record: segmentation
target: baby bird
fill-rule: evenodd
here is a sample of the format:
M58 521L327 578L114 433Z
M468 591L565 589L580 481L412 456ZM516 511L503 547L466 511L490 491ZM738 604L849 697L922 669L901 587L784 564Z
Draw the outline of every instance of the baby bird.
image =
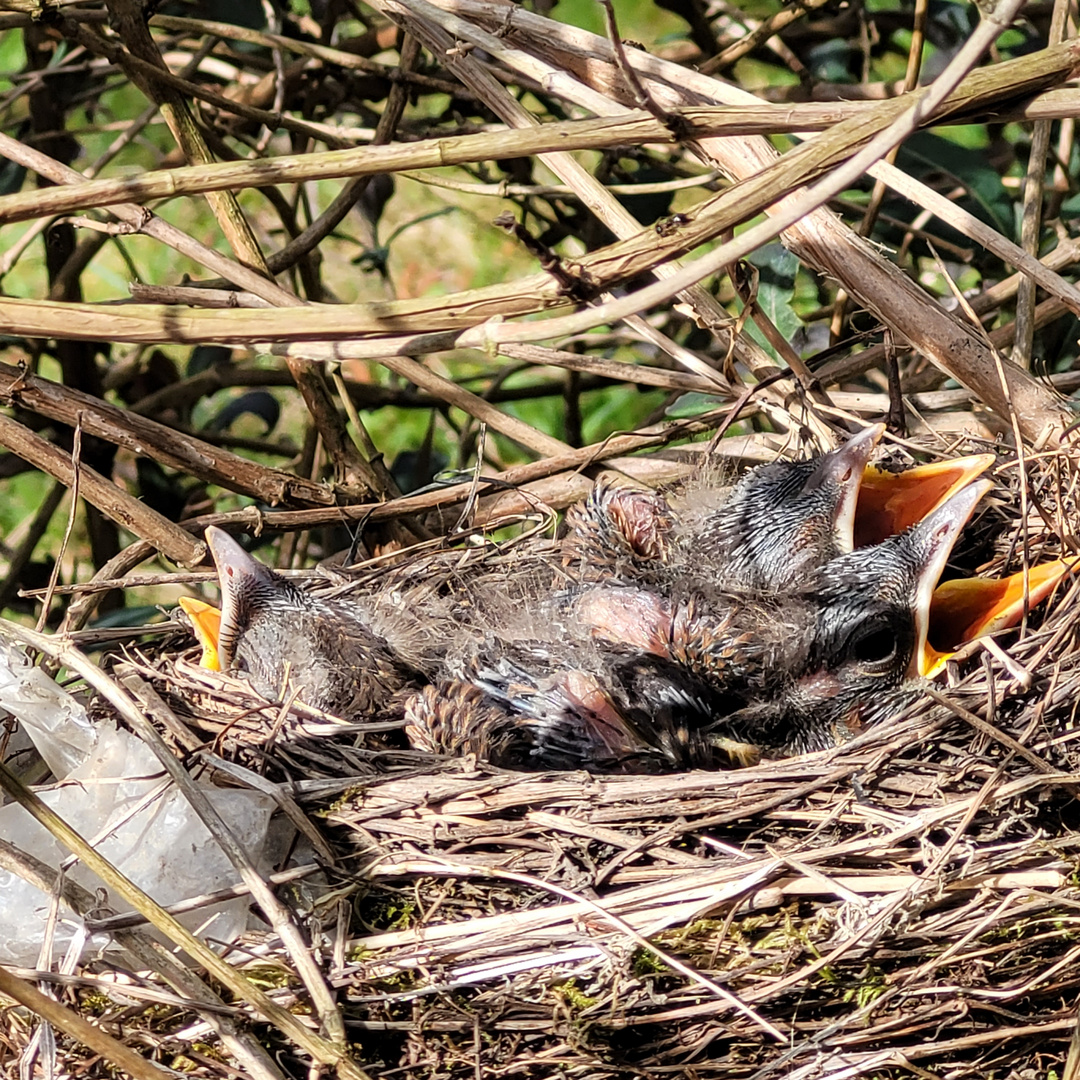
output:
M218 573L222 594L220 625L215 641L220 668L246 672L255 690L274 701L296 688L302 700L313 707L349 719L371 716L389 708L400 708L407 693L417 687L421 676L389 641L394 629L392 620L374 604L366 605L356 599L313 597L253 558L224 530L211 526L205 532Z
M686 576L735 589L781 591L805 578L806 573L836 556L878 542L913 525L993 464L993 455L978 455L891 473L869 465L869 459L885 428L881 423L863 429L835 451L804 461L779 461L750 470L727 493L710 485L689 485L681 494L675 508L662 494L600 480L587 498L567 511L563 560L584 581L620 580L657 585Z
M414 749L454 757L472 755L495 766L521 771L584 770L600 773L655 773L670 767L664 756L637 736L594 674L575 667L552 671L550 664L540 663L543 676L503 656L488 666L476 662L466 679L445 679L419 690L405 705L406 733Z
M595 771L651 771L752 763L761 752L778 755L828 748L859 732L883 696L925 672L931 656L928 634L932 594L957 538L990 482L982 481L963 488L917 526L880 544L838 557L813 571L803 586L786 594L677 590L673 596L633 586L593 585L550 603L551 638L514 646L514 660L485 649L468 661L453 687L427 689L421 707L409 706L413 744L448 753L465 750L483 757L492 732L498 732L498 763L512 761L517 768L583 768ZM468 695L455 690L462 681L470 687Z
M695 577L710 573L731 588L782 590L831 558L852 549L858 499L869 458L885 430L883 423L865 428L837 449L813 460L780 461L758 467L742 477L719 508L693 518L676 534L674 555L680 569L695 568Z
M774 689L720 723L728 737L750 737L771 750L787 755L826 748L848 740L866 727L871 718L887 713L886 703L898 701L894 692L931 673L938 657L929 640L934 593L957 538L991 483L981 480L962 489L911 530L870 547L840 556L820 568L800 600L811 608L813 631L805 646L798 646L799 657L776 682Z

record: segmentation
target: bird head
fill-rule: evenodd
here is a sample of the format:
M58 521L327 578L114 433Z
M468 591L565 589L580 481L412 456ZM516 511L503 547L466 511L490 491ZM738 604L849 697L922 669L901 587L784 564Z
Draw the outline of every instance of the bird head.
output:
M236 669L247 672L254 688L272 699L281 693L288 682L305 686L307 703L325 707L317 692L327 680L322 670L326 664L314 623L319 619L318 609L310 597L247 553L239 543L225 531L212 525L204 533L217 570L222 600L220 612L198 601L201 610L193 612L190 602L186 606L203 649L203 665L220 670Z
M793 462L777 462L756 468L736 484L722 508L707 517L692 546L708 558L721 560L728 585L776 590L798 583L803 576L835 557L875 544L916 524L993 464L993 455L978 455L892 473L868 462L886 427L881 423L863 429L838 448L818 458Z
M904 668L904 678L934 678L961 646L994 632L1015 626L1029 609L1042 602L1076 566L1075 561L1055 560L1000 579L960 578L938 583L956 540L982 495L993 486L985 479L960 488L920 522L903 533L834 561L820 573L828 583L821 594L835 596L840 621L845 607L861 606L872 625L876 606L882 608L892 626L911 626L911 647ZM888 649L887 635L876 637L871 625L864 628L861 641L852 644L867 653Z
M204 604L192 617L204 648L204 665L246 672L254 689L272 700L294 690L309 706L342 716L368 716L397 701L398 693L413 685L416 673L404 657L392 649L383 634L392 621L375 613L371 606L355 598L323 598L301 589L255 559L223 530L209 526L205 535L217 569L223 601L215 622L215 611Z
M211 526L206 529L205 536L217 569L222 598L216 646L218 664L224 671L236 663L238 645L258 621L265 619L267 613L281 607L290 607L290 594L297 591L270 569L248 554L238 542L221 528Z
M769 698L755 702L729 718L724 730L747 731L767 749L787 754L822 749L848 740L865 726L869 717L880 715L883 701L909 679L924 674L929 664L929 625L933 594L956 541L982 496L993 486L988 480L967 485L913 527L874 546L839 556L820 568L799 596L814 629L804 658Z
M220 609L192 597L181 597L179 604L191 621L194 634L202 648L200 665L208 670L225 671L244 659L237 651L249 652L251 644L248 640L254 627L256 635L269 629L273 632L276 623L299 610L310 606L300 591L246 552L240 544L222 529L210 525L205 534L217 570L222 599Z
M727 583L750 588L780 588L798 581L800 575L842 552L851 551L854 517L862 475L872 452L885 429L881 423L864 429L837 449L819 458L795 462L777 461L751 470L733 487L724 505L705 519L699 533L693 538L691 558L695 552L721 564Z
M904 679L925 674L929 666L928 649L931 608L935 590L956 541L982 496L993 487L991 481L978 481L962 488L916 525L873 546L860 549L834 559L819 570L809 592L817 611L818 630L812 652L818 667L833 671L841 678L893 686Z

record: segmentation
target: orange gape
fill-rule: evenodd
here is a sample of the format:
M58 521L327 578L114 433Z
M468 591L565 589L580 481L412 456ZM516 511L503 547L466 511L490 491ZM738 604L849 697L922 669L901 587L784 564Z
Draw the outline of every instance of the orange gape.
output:
M201 666L209 670L220 671L221 665L218 650L218 643L220 632L221 614L219 609L198 599L183 596L178 603L191 620L196 638L202 647Z
M1072 570L1080 565L1077 561L1056 560L1000 579L971 578L950 580L938 586L931 601L928 641L921 661L919 674L930 678L942 670L949 659L961 645L997 631L1010 628L1020 622L1025 612L1040 604Z
M892 473L870 464L864 470L855 513L854 547L871 546L918 523L954 494L988 469L995 459L993 454L983 454L942 462L916 466L900 473Z

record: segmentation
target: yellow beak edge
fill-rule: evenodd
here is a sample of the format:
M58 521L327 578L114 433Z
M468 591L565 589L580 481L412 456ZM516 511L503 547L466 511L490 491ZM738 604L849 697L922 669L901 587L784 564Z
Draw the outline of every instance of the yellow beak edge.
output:
M218 648L221 620L221 613L219 609L201 600L189 597L182 597L179 601L180 606L190 619L195 636L202 648L202 655L200 659L200 667L219 672L221 667Z

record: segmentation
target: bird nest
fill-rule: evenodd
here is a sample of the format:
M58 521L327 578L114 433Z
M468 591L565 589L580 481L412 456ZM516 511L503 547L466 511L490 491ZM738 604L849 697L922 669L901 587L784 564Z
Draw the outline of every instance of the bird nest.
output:
M256 774L272 786L299 838L275 877L299 916L365 1069L375 1075L433 1076L505 1068L513 1072L562 1070L583 1075L837 1076L931 1067L935 1075L989 1075L1020 1060L1040 1070L1059 1060L1076 1022L1069 1000L1080 974L1075 783L1080 782L1080 733L1073 721L1080 683L1076 588L1063 587L1023 631L972 645L912 704L842 747L738 770L638 776L508 772L473 759L442 760L404 749L387 725L344 724L297 702L267 703L239 679L199 667L197 650L180 637L112 658L116 678L147 702L166 741L227 783ZM1003 484L956 554L991 574L1015 567L1020 537L1034 553L1076 515L1058 454L1023 465L1040 504L1023 518L1018 493ZM448 544L445 549L308 583L321 590L388 588L399 574L452 582L464 562L514 567L514 548ZM311 1007L285 941L269 926L246 933L230 954L241 971L277 971L275 999L293 1010ZM192 1019L175 1008L155 1021L160 1054L190 1052L174 1042Z

